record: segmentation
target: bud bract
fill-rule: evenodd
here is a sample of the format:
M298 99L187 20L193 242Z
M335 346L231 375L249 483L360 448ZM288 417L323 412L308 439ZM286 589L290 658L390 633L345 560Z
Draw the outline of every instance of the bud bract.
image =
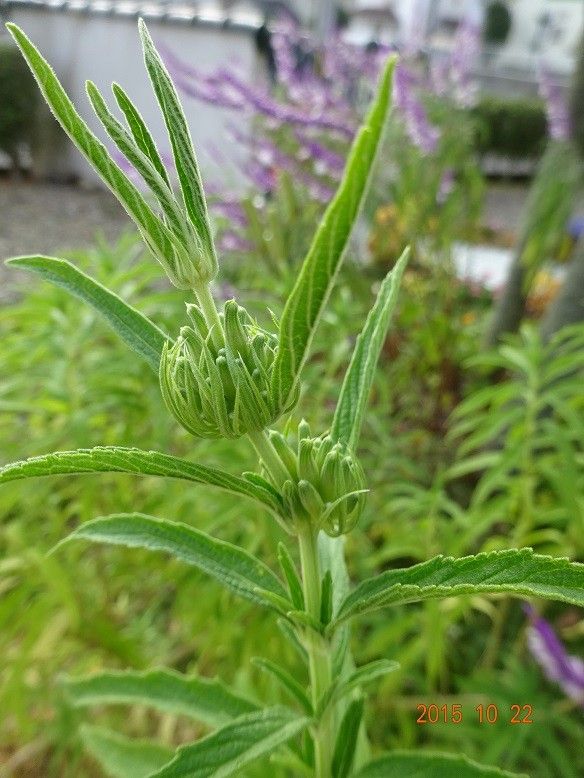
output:
M292 448L280 432L270 431L270 439L291 475L290 480L285 483L282 492L285 508L295 522L312 521L332 537L350 532L361 516L366 498L365 477L361 466L354 454L344 443L334 440L328 435L311 438L309 426L304 421L299 424L296 450ZM269 473L265 472L265 477L270 478Z
M221 316L224 332L223 347L214 343L202 312L197 305L187 306L190 324L182 328L176 341L165 346L161 358L159 375L162 394L168 409L182 425L195 436L209 438L237 438L251 431L263 430L294 406L298 398L298 393L291 397L285 407L281 407L271 398L270 385L277 344L276 336L261 329L241 306L233 300L226 302Z

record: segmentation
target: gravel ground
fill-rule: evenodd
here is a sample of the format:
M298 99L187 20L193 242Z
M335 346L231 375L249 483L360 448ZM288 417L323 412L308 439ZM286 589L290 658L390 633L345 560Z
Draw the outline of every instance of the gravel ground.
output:
M21 254L58 254L63 251L82 248L92 243L97 233L101 231L108 239L114 241L131 222L109 191L83 189L73 186L21 181L0 180L0 259ZM4 267L0 261L0 299L8 297L7 277Z

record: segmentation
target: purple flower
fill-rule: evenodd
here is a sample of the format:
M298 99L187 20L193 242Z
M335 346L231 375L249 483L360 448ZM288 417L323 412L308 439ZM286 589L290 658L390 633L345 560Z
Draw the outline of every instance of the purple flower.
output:
M395 105L402 115L409 138L424 154L433 154L436 150L440 135L439 130L429 123L424 106L416 94L417 81L413 73L400 63L395 70L394 83L394 97Z
M234 231L225 231L217 238L217 248L220 252L229 253L237 252L242 253L251 251L254 247L252 243ZM231 286L227 290L227 285L223 285L220 295L222 299L229 299L235 295Z
M580 704L584 706L584 660L568 654L549 623L539 616L531 606L525 605L524 609L530 618L530 625L527 632L527 640L530 651L543 670L546 677L551 681L557 683L567 696Z
M450 167L443 172L439 187L437 194L437 203L444 203L453 190L456 182L454 172Z
M476 82L472 74L473 69L480 51L481 39L479 27L469 19L465 19L460 25L456 34L449 64L449 75L452 97L459 106L466 107L473 104L476 94Z
M568 108L558 84L553 82L549 72L542 62L539 68L539 94L545 102L547 115L548 131L551 138L555 140L568 140L570 136L571 132L570 122Z
M211 211L220 215L229 220L231 224L240 227L245 227L248 222L246 215L239 200L223 198L215 201L211 201L209 205Z

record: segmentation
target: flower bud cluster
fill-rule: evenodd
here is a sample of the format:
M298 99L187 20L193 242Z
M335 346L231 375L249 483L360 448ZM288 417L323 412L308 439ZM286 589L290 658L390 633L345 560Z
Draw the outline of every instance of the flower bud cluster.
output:
M275 430L270 430L270 440L292 477L281 487L286 510L295 521L312 521L329 535L334 537L350 532L359 520L366 501L365 477L361 466L352 451L342 442L334 441L328 434L312 438L307 422L302 421L298 428L298 437L296 451L291 447L284 436Z
M174 286L182 290L190 290L203 283L208 284L217 276L218 264L214 244L210 241L204 242L189 224L182 228L187 236L172 234L171 238L165 246L164 251L156 246L146 233L142 236L153 254L163 267L169 279Z
M249 432L263 430L294 406L298 398L298 393L292 396L285 407L280 407L272 397L270 388L271 374L276 352L277 340L274 335L261 329L235 300L225 302L223 313L219 315L224 331L223 345L218 346L198 305L187 305L190 324L181 328L179 336L174 343L166 345L162 354L159 373L162 395L169 410L182 425L195 436L207 438L237 438Z

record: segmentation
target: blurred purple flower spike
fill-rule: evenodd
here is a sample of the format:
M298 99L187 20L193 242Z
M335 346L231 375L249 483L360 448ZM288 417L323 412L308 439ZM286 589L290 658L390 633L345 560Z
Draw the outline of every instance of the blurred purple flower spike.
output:
M395 70L394 81L394 97L395 105L402 115L409 138L425 155L435 153L440 136L439 130L429 123L425 109L421 101L415 93L417 82L414 75L403 63L399 63Z
M524 610L531 621L527 631L527 642L531 653L541 667L548 680L557 683L567 696L584 707L584 660L568 654L549 623L541 617L537 613L530 605L524 605Z
M568 107L561 90L560 86L552 80L551 76L545 65L541 63L539 69L539 93L543 100L545 100L549 135L551 139L561 141L570 139L571 130Z

